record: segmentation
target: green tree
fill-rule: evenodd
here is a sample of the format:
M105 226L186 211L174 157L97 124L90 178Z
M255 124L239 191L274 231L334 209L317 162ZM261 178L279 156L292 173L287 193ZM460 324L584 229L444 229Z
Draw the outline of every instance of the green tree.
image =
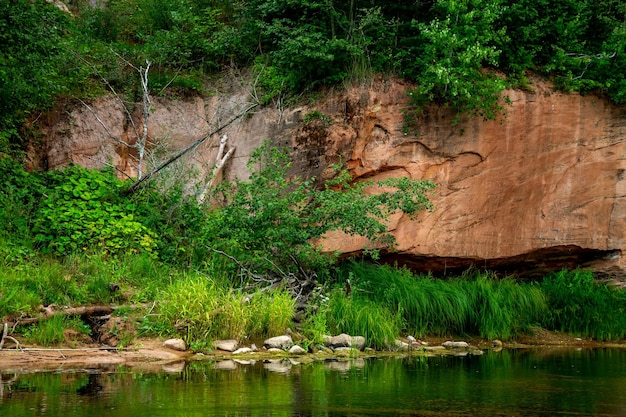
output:
M335 179L318 188L314 179L289 178L288 171L290 165L287 153L266 144L257 150L252 156L249 166L252 172L249 180L224 183L215 190L214 198L222 202L221 206L212 212L206 233L206 244L231 256L239 261L239 266L258 276L273 276L279 279L305 271L314 271L330 265L335 259L321 256L313 242L329 231L340 230L352 235L360 235L369 238L375 247L393 248L393 238L387 231L386 219L393 213L401 211L413 217L423 210L433 209L428 197L434 186L431 182L400 178L388 179L377 183L367 182L352 183L350 175L344 170L339 170Z
M438 0L432 8L433 18L426 22L414 21L414 25L418 28L425 40L421 54L415 58L421 71L417 79L419 85L412 95L417 104L425 104L433 101L449 105L459 112L475 114L487 119L494 119L502 108L499 104L500 94L505 88L504 80L483 69L487 66L495 66L500 52L494 45L495 41L504 35L504 31L495 29L494 23L503 11L502 1L480 0L461 1L457 0Z
M20 131L25 120L34 112L44 110L51 106L55 97L67 90L68 74L60 70L66 57L63 46L68 37L66 30L69 24L65 15L55 7L48 4L44 1L14 0L0 2L0 152L11 152L20 147Z

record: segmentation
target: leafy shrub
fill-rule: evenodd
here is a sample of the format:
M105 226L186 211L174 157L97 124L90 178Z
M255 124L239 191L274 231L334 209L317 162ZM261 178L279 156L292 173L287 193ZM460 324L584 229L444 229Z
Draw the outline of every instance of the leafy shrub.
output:
M44 186L39 176L26 172L21 165L10 158L0 156L0 178L4 178L0 185L0 223L2 227L0 231L0 238L6 241L11 241L16 246L30 247L31 232L34 214L44 191Z
M34 227L36 235L34 241L46 250L57 254L64 255L79 251L97 250L114 255L144 252L153 253L156 246L154 233L135 218L136 205L120 197L122 183L109 172L92 171L76 167L71 167L61 171L52 172L47 175L50 189L49 194L40 207Z
M366 236L376 244L393 245L393 238L387 231L386 220L391 213L401 211L415 217L419 211L432 208L428 196L434 186L431 182L399 178L386 179L375 184L371 182L351 183L351 178L346 170L339 171L335 179L328 181L323 189L316 188L314 180L288 179L289 159L285 151L271 147L266 144L253 153L249 165L252 172L248 181L224 182L214 192L215 201L222 201L222 206L215 210L208 219L205 237L208 246L221 249L237 259L251 271L262 273L285 274L297 268L320 270L333 262L332 258L322 256L311 240L320 237L329 230L341 230L349 234ZM364 191L370 186L377 192L368 194Z

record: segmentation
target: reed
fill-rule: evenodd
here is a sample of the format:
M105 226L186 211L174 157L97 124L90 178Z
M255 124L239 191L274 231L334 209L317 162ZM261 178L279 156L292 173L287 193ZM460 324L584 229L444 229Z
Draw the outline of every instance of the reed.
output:
M519 284L511 279L498 280L495 276L478 274L446 280L435 279L430 276L416 276L406 269L352 262L343 269L343 275L352 277L356 291L367 296L371 300L401 315L404 331L418 336L431 335L452 335L473 334L488 338L508 339L537 323L547 311L546 300L539 286L528 284Z
M392 346L401 329L401 315L366 298L346 296L342 291L335 291L331 295L326 312L326 319L329 331L334 334L345 333L352 335L364 336L369 346L378 349L383 349Z
M295 301L289 292L280 289L269 292L260 292L255 293L249 307L250 311L249 320L246 327L246 335L250 338L261 338L283 334L288 327L291 327L294 313Z
M626 292L595 281L592 271L579 270L563 271L551 274L544 279L541 286L548 298L551 308L551 313L544 318L543 324L546 328L563 331L581 337L603 340L614 340L626 337Z

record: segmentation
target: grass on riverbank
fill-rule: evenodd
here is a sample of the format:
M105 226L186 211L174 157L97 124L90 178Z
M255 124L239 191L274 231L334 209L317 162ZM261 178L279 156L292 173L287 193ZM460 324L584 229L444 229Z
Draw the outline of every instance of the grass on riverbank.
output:
M476 274L444 280L435 279L429 276L416 276L406 269L350 261L342 267L313 314L306 316L299 326L309 345L319 343L323 334L345 333L365 336L370 346L380 349L390 346L399 334L446 336L477 336L489 339L511 339L524 333L532 326L565 332L579 337L603 340L616 340L626 338L626 293L595 282L590 271L564 271L547 276L541 283L519 283L509 278L503 279L487 274ZM109 259L103 256L82 254L59 259L37 255L24 256L20 260L0 261L0 315L5 321L36 315L42 305L72 306L89 305L129 305L114 313L134 322L132 327L142 336L183 337L195 350L208 350L213 340L224 338L256 340L283 333L288 326L293 328L294 300L283 290L245 292L232 287L232 280L213 266L210 271L178 270L146 256L137 255L125 258ZM78 320L56 320L15 329L23 340L48 345L62 342L64 328L74 328L74 334L87 332ZM343 283L347 277L352 281L352 294L346 294Z
M542 317L549 311L546 297L537 284L520 284L511 279L499 279L487 274L481 274L444 280L436 279L429 276L416 276L406 269L401 269L388 266L375 266L362 263L350 263L343 269L343 275L350 278L354 287L354 297L368 300L400 315L401 326L402 331L416 336L435 335L477 335L490 339L510 339L540 322Z

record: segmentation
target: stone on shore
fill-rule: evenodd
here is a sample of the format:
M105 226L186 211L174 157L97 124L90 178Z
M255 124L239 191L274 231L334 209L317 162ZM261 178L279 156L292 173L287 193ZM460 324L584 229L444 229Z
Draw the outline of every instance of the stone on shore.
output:
M294 345L289 349L289 353L291 354L298 355L302 355L307 353L307 351L298 345Z
M469 344L467 342L461 341L446 341L441 345L445 348L451 350L465 350L470 348Z
M269 349L273 348L285 350L290 348L293 344L293 341L291 337L287 335L281 335L283 336L278 336L270 338L264 341L264 346Z
M242 347L232 352L233 355L244 354L248 353L252 353L254 351L250 348L246 347Z
M215 347L216 349L225 351L229 352L233 352L237 349L239 344L237 340L230 339L228 340L219 340L215 342Z
M181 339L168 339L163 342L163 346L166 348L178 351L184 351L186 350L186 346L185 342Z

